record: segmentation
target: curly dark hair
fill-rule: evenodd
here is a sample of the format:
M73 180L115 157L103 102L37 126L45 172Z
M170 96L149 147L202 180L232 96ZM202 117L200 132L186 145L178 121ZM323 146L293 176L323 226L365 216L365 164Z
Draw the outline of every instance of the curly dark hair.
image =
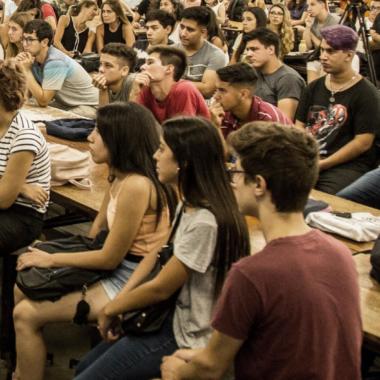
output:
M24 74L20 67L13 58L8 60L0 63L0 88L2 89L0 92L0 103L3 108L8 112L16 111L21 108L23 104L25 99L26 89L26 79Z

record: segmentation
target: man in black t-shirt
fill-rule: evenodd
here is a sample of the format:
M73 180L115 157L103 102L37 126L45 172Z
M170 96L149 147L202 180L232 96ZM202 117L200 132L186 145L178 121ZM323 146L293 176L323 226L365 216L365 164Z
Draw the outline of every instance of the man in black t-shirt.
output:
M316 189L334 194L354 181L362 175L374 167L376 159L374 143L375 134L380 116L380 97L376 88L359 74L354 72L351 65L358 39L357 33L350 28L342 25L336 25L322 29L321 33L323 38L321 45L321 63L327 75L311 83L305 90L300 100L296 115L296 125L305 128L314 135L319 144L320 152L320 173Z

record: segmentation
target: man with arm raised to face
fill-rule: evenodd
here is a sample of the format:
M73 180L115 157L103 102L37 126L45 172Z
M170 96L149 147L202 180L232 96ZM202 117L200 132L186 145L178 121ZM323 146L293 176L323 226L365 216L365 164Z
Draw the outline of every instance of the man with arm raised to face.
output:
M153 47L148 50L149 56L141 69L141 72L136 75L131 94L131 99L147 107L153 114L160 123L167 119L178 115L210 117L209 111L205 102L201 94L191 81L181 80L181 78L186 69L187 63L187 59L183 50L168 46L159 45Z
M76 113L84 117L95 118L96 112L95 106L98 105L99 93L97 89L92 85L92 81L90 76L80 64L59 50L52 46L53 36L53 32L51 26L45 21L37 19L28 22L24 27L23 40L24 51L17 55L16 59L20 64L26 76L27 84L28 89L36 100L39 106L43 107L49 105Z
M136 60L136 54L134 50L121 43L108 43L102 50L100 56L100 62L99 73L93 76L93 85L99 89L99 105L102 106L113 102L120 101L127 102L129 98L132 87L135 74L133 74L133 70Z
M212 119L215 125L219 127L225 137L231 132L238 129L244 124L250 121L273 121L288 125L292 125L292 121L280 109L273 105L264 101L259 97L255 95L257 79L257 75L254 69L246 63L238 63L217 70L216 90L210 110Z

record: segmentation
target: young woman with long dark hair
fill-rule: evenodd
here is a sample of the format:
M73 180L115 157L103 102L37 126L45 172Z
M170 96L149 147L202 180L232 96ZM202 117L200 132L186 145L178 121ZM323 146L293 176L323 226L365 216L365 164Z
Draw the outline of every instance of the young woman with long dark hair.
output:
M110 276L88 288L86 299L90 307L88 320L96 320L99 312L122 289L132 273L144 256L157 252L166 241L169 229L168 189L159 182L156 174L153 156L159 145L159 138L156 121L151 113L144 107L134 103L113 103L98 109L96 127L89 137L91 155L95 163L105 163L109 168L109 189L106 193L100 210L92 225L88 236L93 239L104 229L110 230L101 249L71 253L60 253L50 254L35 248L19 257L17 270L33 266L42 267L63 267L68 266L91 269L110 270ZM64 296L55 302L45 301L39 302L28 299L16 288L15 299L14 319L16 334L17 364L16 379L42 380L47 352L41 331L47 323L71 321L75 313L76 306L82 298L81 292L74 292Z
M101 6L101 14L102 24L97 27L96 32L96 47L99 54L105 45L111 42L125 43L128 47L132 47L135 42L135 37L132 25L125 15L119 0L105 0Z
M265 12L262 8L258 7L249 7L244 10L242 18L242 24L243 32L239 34L236 38L232 48L232 55L231 59L230 64L234 64L240 62L240 61L244 62L245 58L244 52L240 54L240 50L239 48L243 41L243 36L248 33L249 33L257 28L266 27L267 21L267 17Z
M205 345L210 335L210 320L214 304L227 272L233 263L240 258L249 254L249 243L246 225L239 212L225 167L222 141L217 130L210 122L200 118L181 117L167 120L163 125L163 133L159 149L154 156L157 162L157 171L161 182L177 187L181 201L178 206L176 216L181 218L173 240L174 252L172 257L161 272L152 280L139 286L149 273L155 262L157 256L151 254L143 260L119 296L105 306L98 319L99 329L104 339L116 340L115 328L121 313L144 307L168 298L180 289L173 316L168 317L161 329L157 332L138 336L123 336L116 342L103 342L87 355L79 365L77 380L124 379L149 379L160 376L160 365L162 357L172 353L179 347L201 347Z

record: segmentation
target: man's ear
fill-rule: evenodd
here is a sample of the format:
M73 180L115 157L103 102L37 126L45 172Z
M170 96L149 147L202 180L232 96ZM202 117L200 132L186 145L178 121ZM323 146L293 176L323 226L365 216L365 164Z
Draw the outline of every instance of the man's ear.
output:
M260 175L256 175L253 182L254 186L254 190L256 198L257 197L261 197L265 195L267 191L267 185L266 181L264 177Z
M203 26L201 27L202 37L206 39L207 39L207 36L208 32L207 27Z
M172 27L169 25L165 27L166 33L167 31L168 37L173 31L174 27Z
M174 73L174 69L175 69L173 64L169 64L167 65L166 66L166 71L169 75L170 74Z
M269 45L266 49L268 50L271 55L276 55L275 48L273 45Z
M130 71L129 66L125 65L126 66L122 66L120 70L121 72L121 76L123 77L127 77Z
M345 59L346 62L348 62L352 60L355 54L355 52L353 51L348 51L346 52L347 56Z
M240 88L240 93L242 97L246 99L249 98L249 100L252 96L252 91L250 89L246 88L242 88L241 90Z
M41 40L41 43L43 47L49 46L49 39L47 38L45 38Z

